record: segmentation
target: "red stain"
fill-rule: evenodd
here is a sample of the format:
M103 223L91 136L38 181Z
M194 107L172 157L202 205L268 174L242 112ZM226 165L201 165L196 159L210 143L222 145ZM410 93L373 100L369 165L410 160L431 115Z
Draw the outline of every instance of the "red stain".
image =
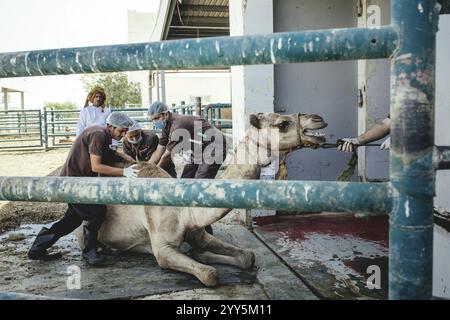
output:
M389 226L388 216L374 216L361 218L357 218L350 214L339 214L341 213L325 214L310 214L306 216L280 216L258 217L254 218L255 226L265 232L281 232L285 235L292 241L301 241L305 239L305 235L309 233L316 233L334 236L344 236L348 235L379 243L387 247L388 246Z

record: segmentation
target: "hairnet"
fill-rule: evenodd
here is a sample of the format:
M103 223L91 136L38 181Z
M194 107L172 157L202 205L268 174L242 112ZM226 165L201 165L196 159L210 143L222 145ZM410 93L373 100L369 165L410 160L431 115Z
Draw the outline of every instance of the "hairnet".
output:
M158 101L156 101L149 107L148 111L148 115L151 116L168 111L168 108L166 104L162 102Z
M128 132L131 132L136 131L141 129L141 128L138 122L133 120L133 125L129 127Z
M128 117L125 113L119 112L113 112L107 117L106 122L106 123L115 127L122 128L129 128L133 125L134 121Z

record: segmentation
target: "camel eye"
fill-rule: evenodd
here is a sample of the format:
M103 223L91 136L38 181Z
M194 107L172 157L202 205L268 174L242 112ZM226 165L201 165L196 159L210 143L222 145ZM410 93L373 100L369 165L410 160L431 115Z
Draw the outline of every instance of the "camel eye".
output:
M280 131L283 131L288 128L291 123L290 121L285 120L275 125L278 127Z

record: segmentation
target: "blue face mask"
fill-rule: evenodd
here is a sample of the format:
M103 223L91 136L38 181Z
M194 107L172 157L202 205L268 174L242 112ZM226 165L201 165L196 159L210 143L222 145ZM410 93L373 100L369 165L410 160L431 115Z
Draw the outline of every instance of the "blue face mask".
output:
M155 128L159 130L160 130L164 129L166 125L166 121L164 120L157 120L159 121L155 121Z

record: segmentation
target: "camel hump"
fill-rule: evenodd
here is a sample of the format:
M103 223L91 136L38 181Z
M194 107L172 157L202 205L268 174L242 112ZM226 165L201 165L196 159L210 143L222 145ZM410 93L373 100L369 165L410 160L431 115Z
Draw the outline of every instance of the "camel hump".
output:
M163 178L171 178L171 176L164 170L158 166L154 164L148 163L139 163L138 167L140 170L138 176L139 177L144 177Z

